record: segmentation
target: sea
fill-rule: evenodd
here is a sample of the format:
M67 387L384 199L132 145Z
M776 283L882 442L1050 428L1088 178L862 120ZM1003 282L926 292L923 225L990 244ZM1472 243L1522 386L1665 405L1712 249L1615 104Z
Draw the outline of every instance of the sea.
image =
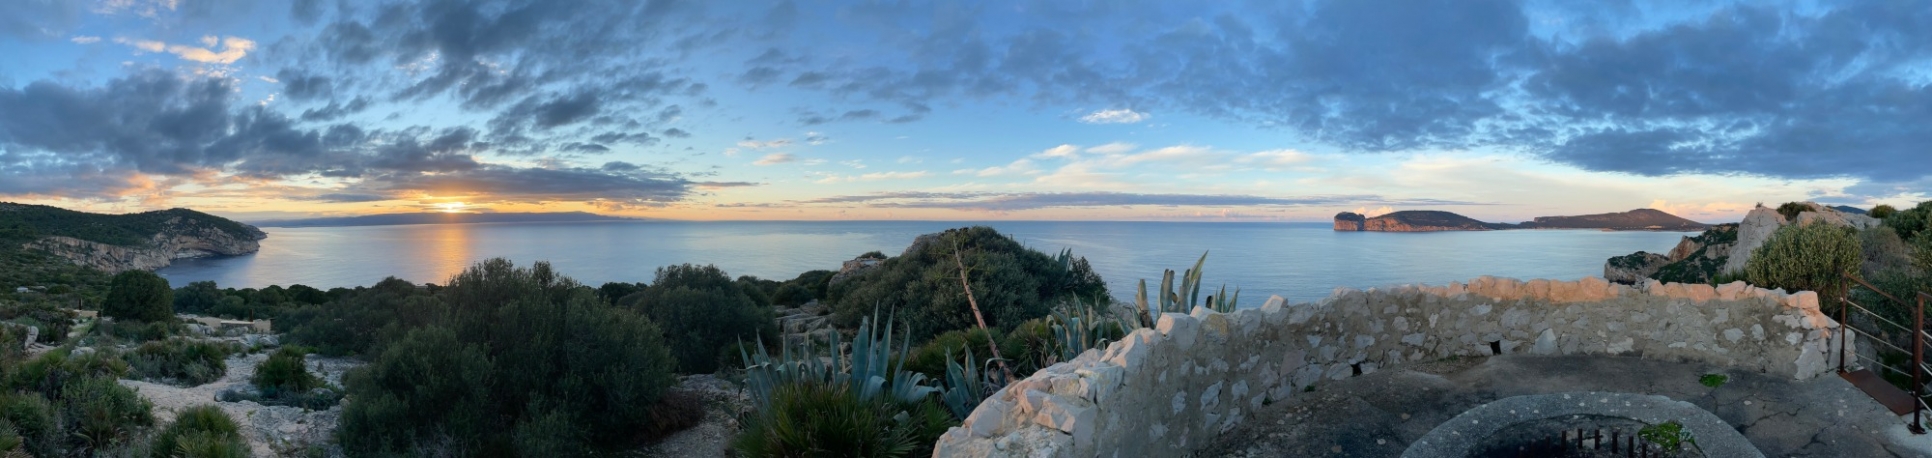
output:
M392 276L418 283L444 283L454 274L481 260L502 257L523 265L545 260L564 275L593 286L612 281L649 282L658 267L686 263L715 265L730 274L782 280L816 269L838 270L842 262L875 249L896 257L919 235L973 225L987 225L1049 255L1067 249L1089 261L1117 299L1130 302L1141 279L1156 289L1165 268L1183 272L1205 253L1204 289L1240 289L1241 307L1257 307L1273 294L1297 303L1319 299L1342 287L1362 289L1407 284L1441 285L1485 276L1570 280L1603 274L1605 259L1638 251L1665 252L1685 234L1676 232L1607 232L1595 230L1528 230L1416 233L1334 232L1330 223L909 221L768 222L596 221L592 222L498 223L289 228L262 228L269 234L256 254L180 261L157 272L175 286L210 280L222 287L248 288L300 284L321 288L367 286Z

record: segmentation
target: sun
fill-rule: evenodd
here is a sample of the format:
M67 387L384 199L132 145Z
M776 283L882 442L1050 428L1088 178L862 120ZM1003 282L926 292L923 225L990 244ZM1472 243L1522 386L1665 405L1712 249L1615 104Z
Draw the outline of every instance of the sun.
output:
M437 211L444 213L461 213L467 206L467 204L462 202L450 202L446 203L442 203L434 205L439 209Z

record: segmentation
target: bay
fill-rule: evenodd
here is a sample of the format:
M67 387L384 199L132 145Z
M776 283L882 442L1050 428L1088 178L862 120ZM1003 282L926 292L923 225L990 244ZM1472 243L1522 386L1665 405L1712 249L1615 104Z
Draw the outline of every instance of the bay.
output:
M1131 300L1139 279L1157 286L1163 269L1184 270L1206 251L1205 289L1223 285L1242 290L1243 306L1257 306L1270 295L1281 295L1297 302L1320 299L1339 287L1364 288L1403 284L1444 284L1483 276L1564 279L1601 276L1605 259L1637 251L1665 252L1685 233L1558 230L1414 233L1334 232L1328 223L1042 222L856 221L822 222L705 222L617 221L607 222L463 224L297 228L270 228L258 254L181 261L158 272L177 287L193 281L214 281L223 288L302 284L320 288L367 286L391 275L418 283L440 283L469 265L493 257L509 258L521 265L547 260L562 273L592 286L609 281L648 282L657 267L681 263L714 264L731 274L783 280L812 269L837 270L841 262L874 249L896 257L917 235L972 225L988 225L1039 251L1053 253L1067 247L1090 262L1118 300Z

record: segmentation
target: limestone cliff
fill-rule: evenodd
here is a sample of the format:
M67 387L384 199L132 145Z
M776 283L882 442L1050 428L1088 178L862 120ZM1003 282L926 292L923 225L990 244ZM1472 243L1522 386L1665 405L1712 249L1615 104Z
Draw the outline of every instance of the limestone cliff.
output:
M51 207L0 203L0 240L20 249L41 251L77 264L113 273L132 269L153 270L168 266L177 259L240 255L256 252L266 234L255 227L191 210L178 209L121 215L106 215L77 212Z
M1337 214L1334 218L1334 231L1363 231L1366 219L1365 215L1351 212L1344 212Z
M1759 206L1749 213L1739 227L1736 246L1732 248L1732 254L1721 270L1725 273L1737 273L1743 271L1753 251L1764 244L1777 229L1793 222L1808 224L1816 222L1860 229L1870 228L1879 224L1879 220L1868 216L1841 212L1833 208L1812 202L1801 202L1796 205L1798 210L1795 215L1787 215L1774 208Z
M1440 211L1410 210L1394 212L1374 217L1364 218L1360 214L1345 212L1337 215L1335 219L1335 231L1418 232L1459 231L1482 231L1512 228L1512 225L1487 223L1450 212Z

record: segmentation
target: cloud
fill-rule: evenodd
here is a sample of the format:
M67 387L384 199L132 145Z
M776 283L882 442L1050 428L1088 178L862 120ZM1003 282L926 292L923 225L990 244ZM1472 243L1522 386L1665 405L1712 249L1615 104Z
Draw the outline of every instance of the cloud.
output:
M770 153L753 162L754 165L765 166L772 165L795 162L799 159L790 153Z
M211 36L203 38L202 43L207 47L200 47L178 44L170 45L160 41L116 38L115 42L131 46L146 52L167 52L189 61L213 64L232 64L245 56L257 46L254 41L243 38L230 36L218 39ZM218 41L221 46L220 52L209 49L215 46Z
M762 149L777 148L789 146L795 143L792 139L777 139L765 141L758 141L748 137L736 144L741 147L755 149Z
M1149 118L1148 114L1139 112L1129 109L1107 109L1093 112L1080 118L1080 122L1091 124L1131 124L1141 122Z
M1252 153L1241 158L1241 162L1272 168L1283 168L1304 165L1312 161L1314 156L1300 151L1281 149Z
M1055 158L1068 159L1077 156L1079 148L1070 144L1064 144L1036 153L1031 157L1038 158Z
M925 208L988 211L1013 211L1052 208L1112 207L1154 206L1163 207L1201 206L1210 207L1290 207L1329 206L1369 202L1424 206L1465 205L1484 205L1480 203L1425 199L1392 199L1370 195L1281 197L1229 194L1175 194L1096 192L1030 192L1024 193L932 192L887 192L862 195L835 196L795 202L810 205L844 205L857 204L878 208Z
M866 181L899 180L924 178L931 175L926 171L920 171L904 172L894 171L892 172L879 172L856 175L848 175L828 174L823 178L814 181L818 184L828 184L845 182Z
M75 36L70 39L71 42L78 44L91 44L101 42L101 37L95 36Z
M1121 154L1134 150L1138 145L1122 142L1114 142L1087 148L1085 151L1089 153L1108 155Z

